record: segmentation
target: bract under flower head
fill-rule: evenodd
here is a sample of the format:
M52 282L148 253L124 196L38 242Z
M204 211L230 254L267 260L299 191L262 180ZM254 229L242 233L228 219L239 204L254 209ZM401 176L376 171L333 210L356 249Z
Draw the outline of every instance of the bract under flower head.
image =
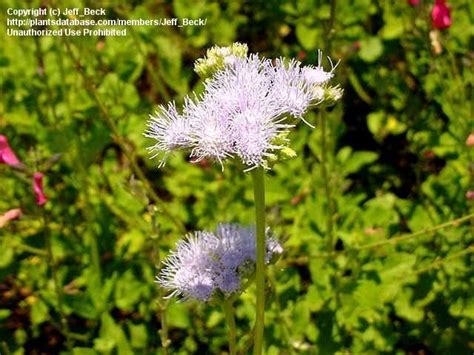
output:
M237 58L245 58L247 55L248 49L247 45L236 42L231 45L232 46L224 47L215 46L207 50L206 57L196 60L194 68L195 72L200 76L204 78L212 75L217 71L222 69L226 66L231 65L235 62Z
M256 256L255 229L234 224L220 224L214 233L206 232L195 232L177 243L176 250L163 262L164 266L156 281L163 287L171 292L169 297L177 296L187 299L193 299L203 301L209 301L218 294L228 297L243 290L243 281L251 276L254 268ZM266 264L270 263L273 257L282 253L282 248L278 242L269 235L267 230L266 251Z

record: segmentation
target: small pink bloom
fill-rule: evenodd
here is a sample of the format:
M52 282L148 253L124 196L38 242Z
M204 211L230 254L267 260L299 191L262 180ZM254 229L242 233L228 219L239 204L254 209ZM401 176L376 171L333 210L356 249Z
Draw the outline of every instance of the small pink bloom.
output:
M0 164L6 164L12 166L19 165L20 163L19 159L18 159L13 151L9 145L7 137L3 135L0 135Z
M22 213L21 209L17 208L16 209L12 209L6 212L2 215L0 217L0 228L4 227L9 221L14 220L18 218L22 215Z
M466 146L470 147L474 147L474 132L470 134L469 135L466 140Z
M446 0L436 0L431 13L432 21L432 25L434 28L442 30L450 27L452 23L451 17L451 13L450 7L446 4Z
M36 201L37 205L41 206L45 204L48 200L43 190L43 180L44 174L40 172L35 172L33 178L33 184L34 192L36 196Z
M474 191L470 190L468 191L467 191L465 196L467 200L474 200Z
M409 5L414 6L418 6L420 4L420 0L408 0Z
M435 153L431 150L427 150L423 152L423 157L426 159L432 159L436 157Z
M301 50L302 51L299 51L297 56L298 58L298 60L305 60L307 57L307 53L305 51Z

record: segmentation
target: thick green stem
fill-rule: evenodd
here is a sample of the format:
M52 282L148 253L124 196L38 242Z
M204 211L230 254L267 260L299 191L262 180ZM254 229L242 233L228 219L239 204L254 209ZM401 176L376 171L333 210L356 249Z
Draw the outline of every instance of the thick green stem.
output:
M235 323L233 306L232 301L231 301L227 299L222 302L222 305L226 320L228 328L229 347L229 351L230 355L236 355L237 353L236 338L236 327Z
M332 252L334 244L333 227L333 212L332 199L330 185L328 180L327 161L327 152L326 129L326 121L321 108L320 108L319 112L319 116L321 131L321 170L327 204L327 216L326 231L328 238L328 252Z
M159 307L159 313L161 325L161 329L158 331L161 341L163 349L163 353L164 355L168 355L169 353L169 347L171 343L168 333L167 310L166 311L167 307L168 302L169 301L160 299L158 307ZM161 292L160 294L160 298L161 296Z
M256 285L257 289L256 308L256 317L254 335L254 355L258 355L262 354L263 348L264 320L265 296L265 202L264 179L264 172L263 168L257 168L252 171L252 175L254 190L254 195L256 215Z

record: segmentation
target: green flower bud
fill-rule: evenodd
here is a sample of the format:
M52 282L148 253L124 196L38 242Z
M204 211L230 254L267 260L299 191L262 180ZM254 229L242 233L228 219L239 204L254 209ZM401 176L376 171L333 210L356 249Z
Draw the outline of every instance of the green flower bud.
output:
M231 45L232 46L224 47L215 46L209 49L208 50L204 58L200 58L195 62L194 69L197 74L202 78L210 77L216 72L223 69L227 65L232 64L236 58L245 58L247 55L248 49L247 45L236 42Z

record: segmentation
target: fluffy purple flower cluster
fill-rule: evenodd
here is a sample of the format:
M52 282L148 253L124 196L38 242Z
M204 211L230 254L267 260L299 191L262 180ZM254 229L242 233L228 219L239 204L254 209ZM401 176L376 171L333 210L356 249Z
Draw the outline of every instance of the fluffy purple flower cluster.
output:
M266 162L279 150L287 146L283 133L287 132L293 125L288 122L288 117L302 119L307 109L326 100L327 83L333 76L334 65L328 73L321 67L321 56L317 67L311 66L302 66L300 62L293 60L288 62L283 59L269 60L254 54L247 57L235 57L222 69L218 70L204 82L204 92L201 96L186 97L183 109L179 113L174 103L159 107L155 115L150 118L145 136L156 139L156 143L149 148L154 157L163 154L160 166L164 165L170 152L182 149L189 149L191 158L196 162L209 157L221 163L230 158L237 158L250 169L260 166L266 166Z
M203 231L195 232L177 243L176 249L168 258L163 261L164 266L156 281L164 288L172 291L169 297L178 296L184 299L192 299L209 302L216 293L220 292L226 297L242 290L242 281L252 273L254 269L256 254L255 229L234 224L220 224L214 233ZM266 262L269 263L274 255L281 254L283 250L279 243L268 235L266 241Z

